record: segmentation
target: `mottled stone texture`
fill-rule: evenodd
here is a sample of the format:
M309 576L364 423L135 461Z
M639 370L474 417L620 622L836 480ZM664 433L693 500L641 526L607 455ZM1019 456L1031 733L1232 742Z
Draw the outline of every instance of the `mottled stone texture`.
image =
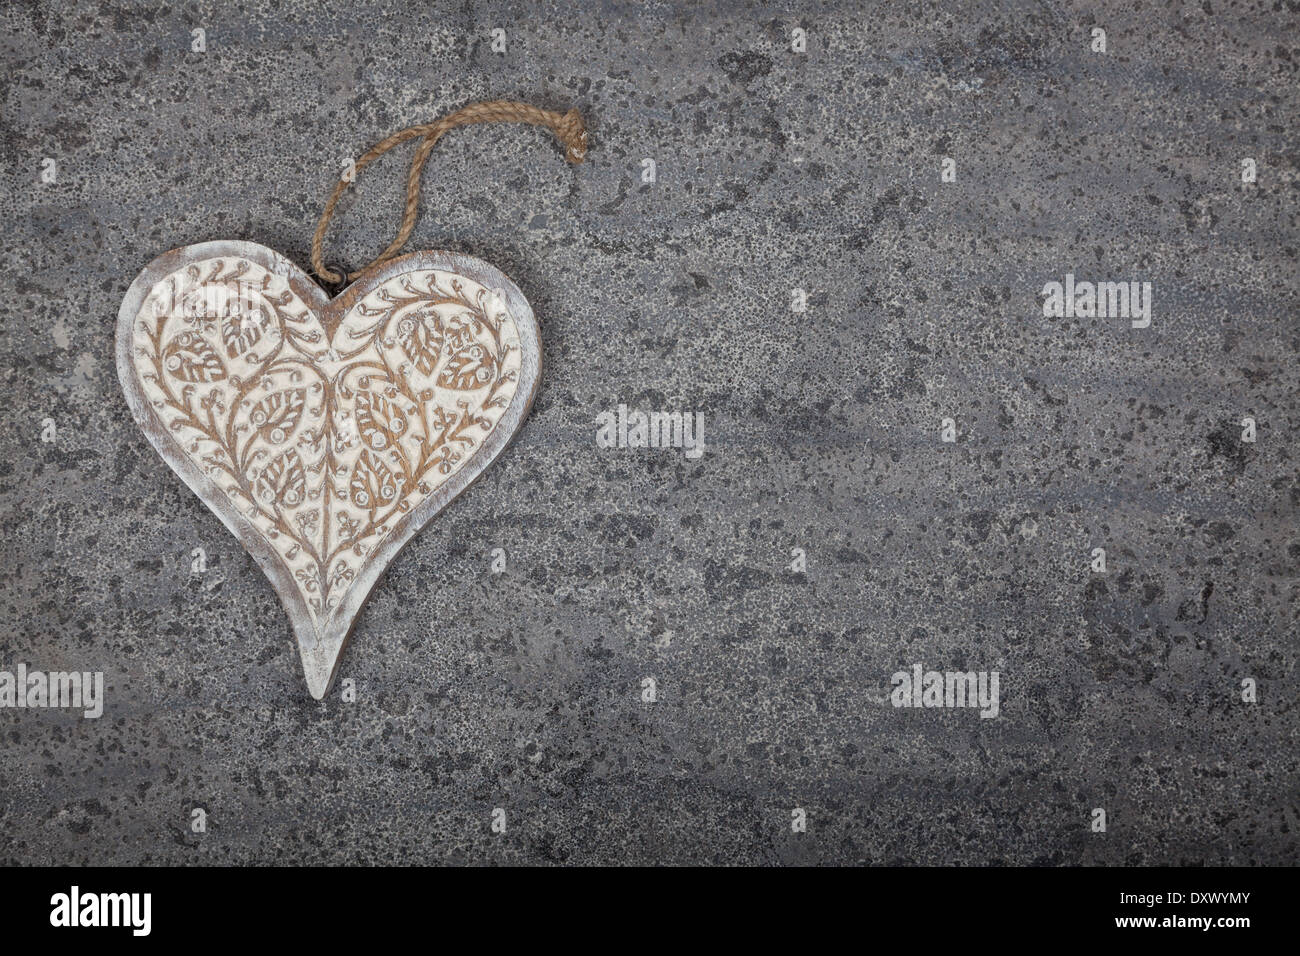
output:
M1297 420L1297 8L1292 2L705 5L654 3L528 6L305 1L261 4L6 4L1 12L4 242L0 470L0 667L104 670L108 703L98 722L51 711L0 711L0 863L701 862L736 863L1288 863L1297 855ZM413 247L463 250L501 267L528 295L543 328L544 374L534 414L499 464L410 545L375 592L341 666L359 700L309 698L283 610L252 561L154 453L129 417L113 369L112 328L126 286L159 251L214 238L250 239L305 263L314 222L340 164L386 134L472 100L499 96L584 111L593 135L588 163L570 168L548 133L523 127L456 130L431 157ZM343 206L328 258L356 268L394 232L409 149L376 163ZM1002 716L890 707L889 675L913 665L1001 672ZM1119 319L1043 319L1040 289L1063 275L1154 283L1154 322L1142 331ZM597 448L595 415L619 404L703 412L706 454ZM807 575L787 571L793 547L808 550ZM506 574L486 574L493 547L508 552ZM1107 808L1109 832L1090 833L1091 808ZM789 51L792 27L808 29L807 54ZM1257 160L1259 183L1241 186L1242 158ZM1107 574L1089 572L1092 548L1107 548ZM1107 30L1108 53L1089 51L1091 27ZM193 807L208 810L208 833L189 832ZM1258 681L1259 704L1239 701L1244 677ZM790 833L793 807L808 810L808 833ZM790 312L792 288L809 290L809 311ZM957 160L957 183L940 183L941 157ZM507 808L508 833L490 832L492 808ZM1242 417L1258 420L1258 443L1240 441ZM644 676L658 680L659 702L640 702ZM491 28L507 29L507 53L491 52ZM942 418L955 419L959 441L939 442ZM57 160L57 183L39 182L44 157ZM206 29L207 53L191 53L191 29ZM210 569L191 574L191 549L202 547ZM658 182L641 183L644 157L657 162Z

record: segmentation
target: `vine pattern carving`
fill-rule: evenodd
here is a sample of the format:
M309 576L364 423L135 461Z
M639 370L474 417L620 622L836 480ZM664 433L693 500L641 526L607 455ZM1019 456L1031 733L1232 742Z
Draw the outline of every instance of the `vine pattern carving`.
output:
M292 289L284 274L246 258L230 256L192 263L162 278L149 290L134 326L131 354L148 403L182 449L262 534L288 568L317 628L343 597L363 561L408 514L462 466L500 422L518 387L521 351L517 325L499 294L466 277L434 269L409 272L388 280L357 301L329 329Z

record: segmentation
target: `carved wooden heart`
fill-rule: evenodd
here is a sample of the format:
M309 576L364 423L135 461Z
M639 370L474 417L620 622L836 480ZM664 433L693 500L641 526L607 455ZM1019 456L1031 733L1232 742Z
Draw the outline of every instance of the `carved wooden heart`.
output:
M442 252L418 252L389 261L364 275L333 300L285 257L252 242L210 242L177 249L154 260L132 284L121 307L117 331L117 368L132 413L159 454L236 536L265 571L290 616L310 692L318 700L328 692L349 634L373 586L406 543L493 462L518 430L532 403L540 373L539 333L532 311L519 289L495 268L471 257Z

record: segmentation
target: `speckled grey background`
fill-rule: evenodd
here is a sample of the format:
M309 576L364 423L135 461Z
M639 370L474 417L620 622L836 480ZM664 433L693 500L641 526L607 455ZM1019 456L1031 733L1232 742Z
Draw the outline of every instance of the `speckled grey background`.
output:
M56 712L0 710L0 862L13 863L717 862L722 863L1294 863L1298 844L1297 639L1300 371L1297 361L1297 6L1291 2L1195 3L701 6L646 2L514 7L492 3L6 4L0 15L4 246L0 468L0 667L104 670L108 710L98 722ZM546 369L534 414L499 464L412 543L374 593L341 666L360 699L309 699L283 611L254 562L156 456L126 412L113 365L112 335L121 295L158 252L203 240L241 237L279 249L305 266L313 223L341 161L392 131L485 96L584 110L593 136L588 163L569 168L548 133L520 127L456 131L431 157L413 248L456 248L498 265L528 294L543 328ZM1001 672L1002 717L888 706L889 675L912 664ZM342 210L329 258L358 267L394 229L409 150L372 166ZM1146 331L1116 319L1043 319L1040 288L1065 275L1155 283L1155 317ZM597 448L595 415L618 404L703 411L707 454ZM507 574L485 574L495 547L509 552ZM1108 549L1108 573L1089 573L1091 548ZM1241 158L1257 160L1259 183L1241 186ZM1088 50L1093 25L1108 31L1107 55ZM810 311L791 314L792 288L809 289ZM808 550L808 574L787 571L794 547ZM792 27L808 29L807 54L789 51ZM657 678L660 701L640 702L642 677ZM1091 808L1107 808L1109 832L1090 832ZM209 812L207 834L188 831L193 807ZM492 808L507 808L507 834L489 832ZM957 183L940 183L941 156L957 160ZM57 159L58 183L40 184L42 158ZM207 549L209 572L190 574L193 547ZM1259 704L1240 702L1242 678L1258 681ZM1240 441L1242 417L1258 420L1258 443ZM793 807L807 809L808 833L790 833ZM956 419L958 443L938 441L943 417ZM490 29L507 29L507 53L490 51ZM207 30L207 53L189 52L194 27ZM640 182L644 157L657 161L658 182Z

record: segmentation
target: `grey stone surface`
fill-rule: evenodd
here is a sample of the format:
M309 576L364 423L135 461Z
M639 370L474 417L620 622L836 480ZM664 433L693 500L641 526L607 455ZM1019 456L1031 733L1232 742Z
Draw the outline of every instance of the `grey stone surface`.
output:
M6 4L0 14L4 245L0 462L0 666L105 671L107 703L99 721L53 711L0 710L0 863L716 862L721 863L1293 863L1297 852L1297 418L1297 15L1294 3L1201 4L1083 3L510 6L492 3ZM128 416L114 372L112 334L121 295L159 251L214 238L254 239L305 265L313 225L339 163L390 132L473 100L499 96L585 111L594 145L585 166L568 168L548 134L524 127L457 130L431 157L413 247L463 250L501 267L528 295L544 331L545 372L534 415L496 467L413 542L372 596L340 671L357 685L357 703L309 698L283 611L252 561L153 452ZM330 241L330 260L359 266L392 235L409 151L365 172ZM889 706L890 674L913 665L1001 672L1002 716ZM705 414L707 454L597 448L594 417L621 402L642 409L687 408ZM1042 317L1040 289L1065 275L1154 283L1154 323ZM510 556L504 576L485 573L495 547ZM807 549L808 574L787 571L793 547ZM790 312L792 288L810 290L809 312ZM792 27L808 29L807 54L789 51ZM1091 808L1108 809L1108 833L1090 832ZM1259 681L1258 705L1239 701L1244 677ZM1107 574L1089 572L1092 548L1108 549ZM189 832L192 807L210 814L207 834ZM1107 54L1088 50L1092 26L1107 30ZM957 160L957 183L940 183L941 156ZM1258 183L1241 186L1242 158L1258 161ZM507 808L508 833L490 833L492 808ZM1259 421L1255 445L1239 440L1244 415ZM657 678L660 701L640 702L644 676ZM793 807L807 809L808 833L790 833ZM507 53L490 51L491 28L507 29ZM207 53L190 53L191 29L206 29ZM43 158L57 160L57 183L40 184ZM943 417L957 422L956 444L938 441ZM209 571L191 574L194 547L207 550ZM640 182L644 157L657 161L658 182Z

